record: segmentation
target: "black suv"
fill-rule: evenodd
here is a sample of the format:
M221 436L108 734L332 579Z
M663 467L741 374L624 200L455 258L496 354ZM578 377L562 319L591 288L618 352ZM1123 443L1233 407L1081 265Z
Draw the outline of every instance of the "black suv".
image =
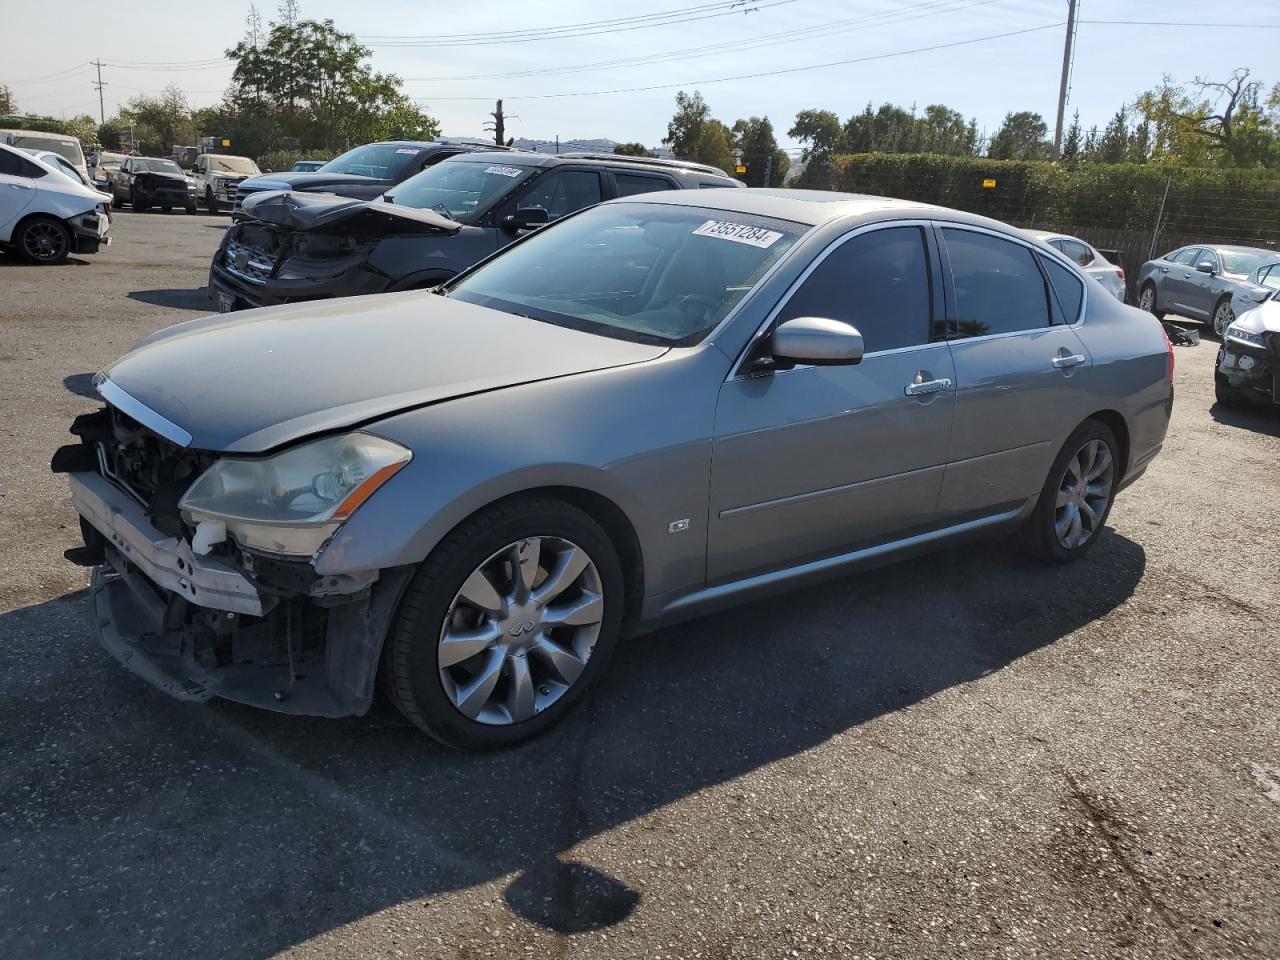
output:
M371 199L437 162L460 153L507 149L477 140L442 138L435 141L391 141L370 143L352 149L332 159L313 172L285 171L260 175L241 181L233 209L233 217L237 216L244 200L253 193L282 190L332 194L359 199Z
M245 200L239 221L227 231L210 267L209 290L220 311L305 300L433 287L481 260L527 232L603 200L662 190L741 187L741 183L714 167L679 161L592 154L543 154L512 151L467 153L436 163L370 201L310 194L263 192Z

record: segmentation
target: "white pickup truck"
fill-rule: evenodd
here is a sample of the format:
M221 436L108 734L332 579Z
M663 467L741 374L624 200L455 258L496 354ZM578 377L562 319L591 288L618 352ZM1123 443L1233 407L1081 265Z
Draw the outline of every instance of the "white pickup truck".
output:
M197 157L190 173L197 185L198 195L204 202L210 213L217 213L223 209L230 210L235 202L238 185L242 180L262 173L256 163L248 157L217 154L202 154Z

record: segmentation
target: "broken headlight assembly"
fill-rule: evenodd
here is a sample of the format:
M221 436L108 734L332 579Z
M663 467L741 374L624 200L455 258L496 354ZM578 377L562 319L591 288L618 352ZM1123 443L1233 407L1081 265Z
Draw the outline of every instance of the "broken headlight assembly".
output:
M1225 334L1226 338L1231 339L1244 344L1260 348L1265 348L1265 342L1261 334L1246 330L1235 324L1231 324L1227 329Z
M353 512L411 459L411 451L388 440L357 431L308 442L263 459L227 458L218 460L193 483L178 505L184 520L197 528L192 547L199 554L230 534L240 546L284 556L311 557Z

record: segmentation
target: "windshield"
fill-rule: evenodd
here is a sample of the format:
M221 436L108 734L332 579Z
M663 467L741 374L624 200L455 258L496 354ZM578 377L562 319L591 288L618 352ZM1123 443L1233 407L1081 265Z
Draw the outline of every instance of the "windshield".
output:
M85 162L79 141L58 139L47 135L43 136L26 135L28 136L13 136L13 145L19 147L50 151L58 154L68 160L75 166Z
M144 170L148 171L178 174L182 174L181 170L175 162L171 160L148 158L138 158L134 160L134 169L138 171Z
M250 159L243 157L224 156L210 155L209 160L209 167L211 171L250 175L256 175L261 172L256 164Z
M370 178L398 180L416 156L423 152L423 147L391 143L370 144L355 148L331 160L320 168L319 172L365 176Z
M384 197L395 204L422 209L432 209L460 221L488 208L493 202L527 179L536 168L506 165L489 162L451 159L427 168L386 193Z
M1221 258L1224 272L1235 274L1250 274L1265 262L1274 259L1275 254L1267 251L1241 251L1219 250L1218 253Z
M674 346L695 344L720 321L774 263L784 256L805 228L794 223L735 212L647 203L616 203L595 207L539 232L465 277L448 290L451 297L559 325L628 340Z

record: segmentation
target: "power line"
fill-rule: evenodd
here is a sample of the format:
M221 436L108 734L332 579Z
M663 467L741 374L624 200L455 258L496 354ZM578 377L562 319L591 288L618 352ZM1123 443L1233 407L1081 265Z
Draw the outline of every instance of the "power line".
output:
M700 80L691 80L674 83L594 91L579 91L551 94L515 96L506 99L534 100L567 98L581 96L596 96L702 86L717 83L784 75L825 68L869 62L957 47L983 42L1035 33L1063 26L1064 20L1053 23L1002 33L881 54L869 55L810 65ZM435 100L490 100L495 98L474 96L415 97L417 101Z
M723 9L691 16L660 20L656 19L627 25L577 30L562 28L562 32L519 36L505 36L495 37L482 35L477 39L446 39L436 36L428 38L400 38L381 40L358 38L374 47L396 47L419 48L477 46L510 43L521 43L553 39L571 39L712 19L741 13L746 14L758 12L765 9L797 2L797 0L751 0L752 6L741 6L747 0L734 0L728 5L733 9Z
M993 3L999 0L933 0L894 11L832 21L767 36L705 45L634 57L588 63L501 73L432 77L404 77L405 82L440 82L533 77L635 66L695 58L789 43L819 35L830 36L856 29L876 27L929 17ZM897 15L909 11L917 11L908 16Z

